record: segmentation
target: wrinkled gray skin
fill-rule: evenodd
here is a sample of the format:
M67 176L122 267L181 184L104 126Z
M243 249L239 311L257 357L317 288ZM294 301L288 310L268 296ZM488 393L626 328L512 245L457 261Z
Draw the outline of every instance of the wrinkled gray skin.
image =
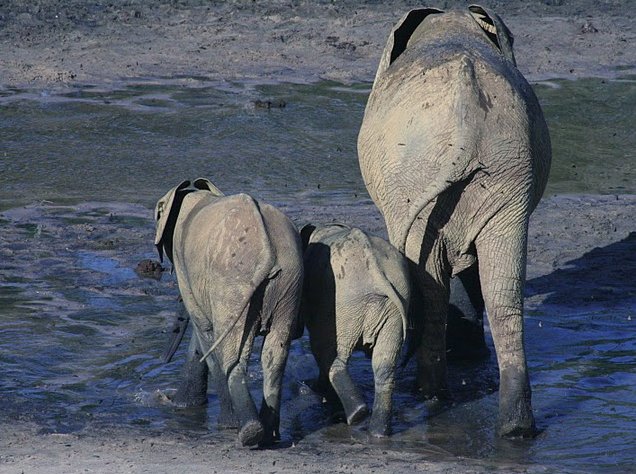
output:
M358 141L359 161L367 189L383 215L391 242L409 258L423 301L422 339L417 353L419 386L425 396L446 396L445 326L448 312L450 277L476 266L497 355L500 377L498 433L503 436L533 436L535 429L523 337L523 289L525 278L528 218L544 191L552 158L548 131L535 94L515 65L510 32L498 16L474 5L469 10L448 12L425 8L411 11L396 25L389 37L367 105Z
M269 444L279 439L279 425L282 378L293 333L297 322L302 290L303 269L300 240L296 229L289 219L272 206L258 202L244 194L225 196L206 179L197 179L191 189L188 181L174 188L158 201L156 208L157 232L155 243L161 255L164 251L173 264L183 302L194 325L186 364L184 381L174 398L175 403L186 407L206 403L208 368L218 385L222 414L221 423L230 424L236 419L239 429L238 440L242 445ZM263 398L259 415L248 390L246 372L254 338L258 334L264 335L261 359L263 370Z
M408 264L404 256L385 240L372 236L368 236L358 229L336 224L322 227L305 226L301 232L304 248L305 280L303 292L302 315L309 331L311 348L320 369L320 379L329 381L341 401L349 424L357 423L367 416L368 410L363 398L351 379L346 365L355 348L371 351L375 386L375 396L368 432L374 436L385 436L390 434L395 369L406 333L410 288Z

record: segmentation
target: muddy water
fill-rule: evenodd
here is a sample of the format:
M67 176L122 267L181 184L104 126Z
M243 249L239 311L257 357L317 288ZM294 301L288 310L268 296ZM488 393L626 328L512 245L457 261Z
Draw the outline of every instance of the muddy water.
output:
M163 364L160 359L177 305L175 279L165 273L161 281L139 277L133 270L142 258L155 258L150 205L180 179L208 176L226 193L245 191L279 205L297 222L339 218L382 234L382 224L365 191L355 157L355 140L369 86L347 87L326 83L312 86L260 86L225 84L198 88L145 84L119 91L77 90L61 95L4 89L0 94L0 314L0 398L2 419L35 421L47 432L72 432L116 425L203 435L209 438L234 436L216 429L217 402L213 391L206 409L177 410L163 402L162 394L176 389L185 343L173 363ZM537 422L542 432L533 442L515 443L496 440L497 378L494 357L477 365L451 368L455 404L441 407L425 404L411 393L415 367L409 365L401 373L396 395L395 436L380 445L443 457L481 458L500 466L506 463L548 465L560 470L630 470L634 463L636 396L636 340L630 322L636 315L633 287L621 298L595 295L578 306L566 297L529 298L527 313L529 360ZM554 170L547 194L570 192L597 194L636 193L633 121L636 98L634 82L585 81L538 84L537 88L551 128L554 147ZM286 374L282 427L285 444L364 441L364 431L333 422L338 417L302 382L317 373L306 339L294 342ZM577 272L575 265L529 280L529 294L550 294L556 280ZM361 355L353 357L353 375L372 399L371 364ZM250 368L255 390L262 380L256 356ZM598 269L608 261L598 255Z
M44 199L53 201L116 200L154 205L157 196L181 179L208 176L226 193L243 191L271 199L310 193L345 192L350 195L364 192L355 154L355 138L361 119L368 87L342 89L332 84L309 87L287 86L255 88L228 84L225 88L205 87L196 89L177 87L135 86L123 91L107 92L92 90L72 91L64 97L42 94L34 99L18 91L5 97L2 109L3 136L2 147L3 179L7 184L0 192L0 205L5 207Z

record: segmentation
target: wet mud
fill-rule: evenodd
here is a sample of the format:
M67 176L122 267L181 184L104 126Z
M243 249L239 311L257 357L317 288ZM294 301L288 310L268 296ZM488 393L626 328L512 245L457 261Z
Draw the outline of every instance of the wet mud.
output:
M634 223L636 219L633 122L635 54L632 10L622 1L490 1L516 36L515 51L520 70L531 80L547 116L554 147L553 179L531 222L526 293L526 343L539 436L528 442L498 440L494 434L497 406L497 372L494 354L479 364L451 366L452 403L440 405L423 402L413 392L414 366L402 370L396 391L395 436L371 443L362 425L352 428L305 383L317 373L306 338L294 342L286 371L281 444L274 450L236 450L234 431L219 429L217 396L211 390L206 408L183 411L168 404L165 395L176 389L186 344L169 364L161 360L178 306L175 278L156 265L152 208L156 199L182 179L208 176L227 193L248 192L279 207L297 223L341 221L385 237L382 219L368 197L357 167L355 141L369 88L389 29L413 2L294 1L242 2L161 1L96 3L82 0L17 1L0 4L0 325L0 470L10 472L494 472L630 472L635 464L633 423L636 407ZM358 353L352 360L354 378L368 399L372 394L370 361ZM252 386L258 388L261 378L256 356L251 362ZM463 2L444 1L442 8L463 7Z
M139 435L180 438L232 445L234 434L217 427L218 402L212 389L207 408L182 410L168 404L165 396L176 388L186 345L182 345L173 362L166 365L161 358L169 339L169 332L178 307L176 283L168 271L160 279L143 277L136 273L139 264L156 272L152 210L144 206L115 203L88 203L71 206L35 205L3 211L0 222L2 330L0 340L5 375L0 382L4 419L32 423L44 434L90 435L129 427ZM564 196L545 199L533 217L530 237L526 313L528 358L533 381L535 415L542 434L531 444L504 446L494 435L497 401L497 372L494 356L476 364L450 366L453 401L444 405L421 401L413 391L415 367L408 365L400 374L395 396L394 436L371 447L442 462L472 459L479 465L513 465L523 469L544 463L547 456L555 456L555 465L586 470L594 466L632 463L628 449L633 442L629 414L636 400L633 387L635 342L631 336L636 312L636 288L632 276L636 270L636 234L631 231L636 204L633 196L590 197ZM306 337L293 343L286 372L280 448L299 446L310 451L351 446L370 447L364 426L347 427L340 412L311 390L307 382L318 374ZM290 202L279 206L298 224L336 219L384 236L376 209L369 203L312 205ZM353 376L371 403L373 389L370 361L361 353L352 358ZM256 356L250 366L252 389L257 391L263 379ZM564 453L561 438L567 434L575 443ZM587 236L573 242L571 234Z

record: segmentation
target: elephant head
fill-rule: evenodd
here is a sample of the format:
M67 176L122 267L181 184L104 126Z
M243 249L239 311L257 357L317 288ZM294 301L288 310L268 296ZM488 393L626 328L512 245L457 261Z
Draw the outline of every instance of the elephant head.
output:
M418 35L423 34L430 25L431 17L445 12L435 8L418 8L410 11L403 16L394 27L391 32L380 61L376 77L380 76L405 50L410 41L418 30ZM479 28L486 39L500 51L502 55L516 65L513 49L514 37L510 31L498 15L488 9L478 5L469 5L469 12L475 23Z
M197 190L206 190L217 196L223 196L223 193L212 183L208 179L202 178L198 178L192 183L188 180L182 182L170 190L156 203L154 215L157 223L156 228L155 243L162 263L164 251L169 260L173 263L173 235L177 218L180 212L183 201L186 195ZM193 188L189 188L192 184Z

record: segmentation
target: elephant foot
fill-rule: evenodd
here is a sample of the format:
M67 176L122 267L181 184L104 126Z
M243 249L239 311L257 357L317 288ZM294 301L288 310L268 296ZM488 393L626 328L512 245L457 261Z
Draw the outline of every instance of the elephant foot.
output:
M309 387L312 391L319 395L323 397L330 402L339 401L338 396L328 379L320 377L315 379L309 379L302 382Z
M368 430L370 435L375 438L381 438L389 436L391 433L391 429L390 422L383 416L375 419L372 415Z
M263 426L260 421L252 420L246 423L240 430L238 436L238 440L241 446L253 446L258 444L263 438L264 434L264 430Z
M426 399L446 400L450 398L450 394L447 383L446 361L444 348L441 347L436 350L430 348L420 347L417 353L417 367L416 382L418 392Z
M330 370L329 377L331 383L341 402L344 409L348 425L354 424L365 418L369 412L365 402L363 398L356 387L353 383L346 368L346 360L340 359L336 359Z
M177 391L174 395L168 398L174 405L180 408L191 408L204 406L208 403L207 394L198 394L194 395L191 393L184 393L181 391Z
M259 447L267 447L271 446L277 442L280 441L280 433L277 431L265 431L263 437L259 443Z
M188 361L184 370L185 374L176 391L170 398L171 402L181 408L187 408L205 406L208 402L207 394L208 382L208 368L203 364L195 363Z
M266 400L264 398L262 401L259 418L264 428L264 434L262 439L259 444L259 446L264 447L269 446L280 440L280 433L279 428L280 418L278 411L269 406Z
M352 425L358 423L363 420L367 417L369 412L367 407L365 403L360 403L347 414L347 424Z
M437 382L431 382L424 379L417 379L416 386L417 392L426 400L432 400L447 401L452 398L445 379L443 383Z
M499 414L497 428L497 432L500 437L511 438L531 438L536 436L537 432L531 404L531 391L528 380L527 373L523 370L513 367L502 368L500 373Z
M534 418L529 403L528 406L512 412L508 416L500 410L500 414L497 426L497 433L499 437L512 439L517 438L533 438L538 434L536 427Z
M533 420L533 423L520 425L516 424L499 424L497 430L498 436L502 438L515 439L522 438L526 439L530 439L534 438L537 434L537 430Z
M433 400L433 399L442 401L449 400L451 397L447 383L445 366L440 365L436 365L432 367L422 365L418 368L418 372L416 378L416 388L419 394L428 400Z

